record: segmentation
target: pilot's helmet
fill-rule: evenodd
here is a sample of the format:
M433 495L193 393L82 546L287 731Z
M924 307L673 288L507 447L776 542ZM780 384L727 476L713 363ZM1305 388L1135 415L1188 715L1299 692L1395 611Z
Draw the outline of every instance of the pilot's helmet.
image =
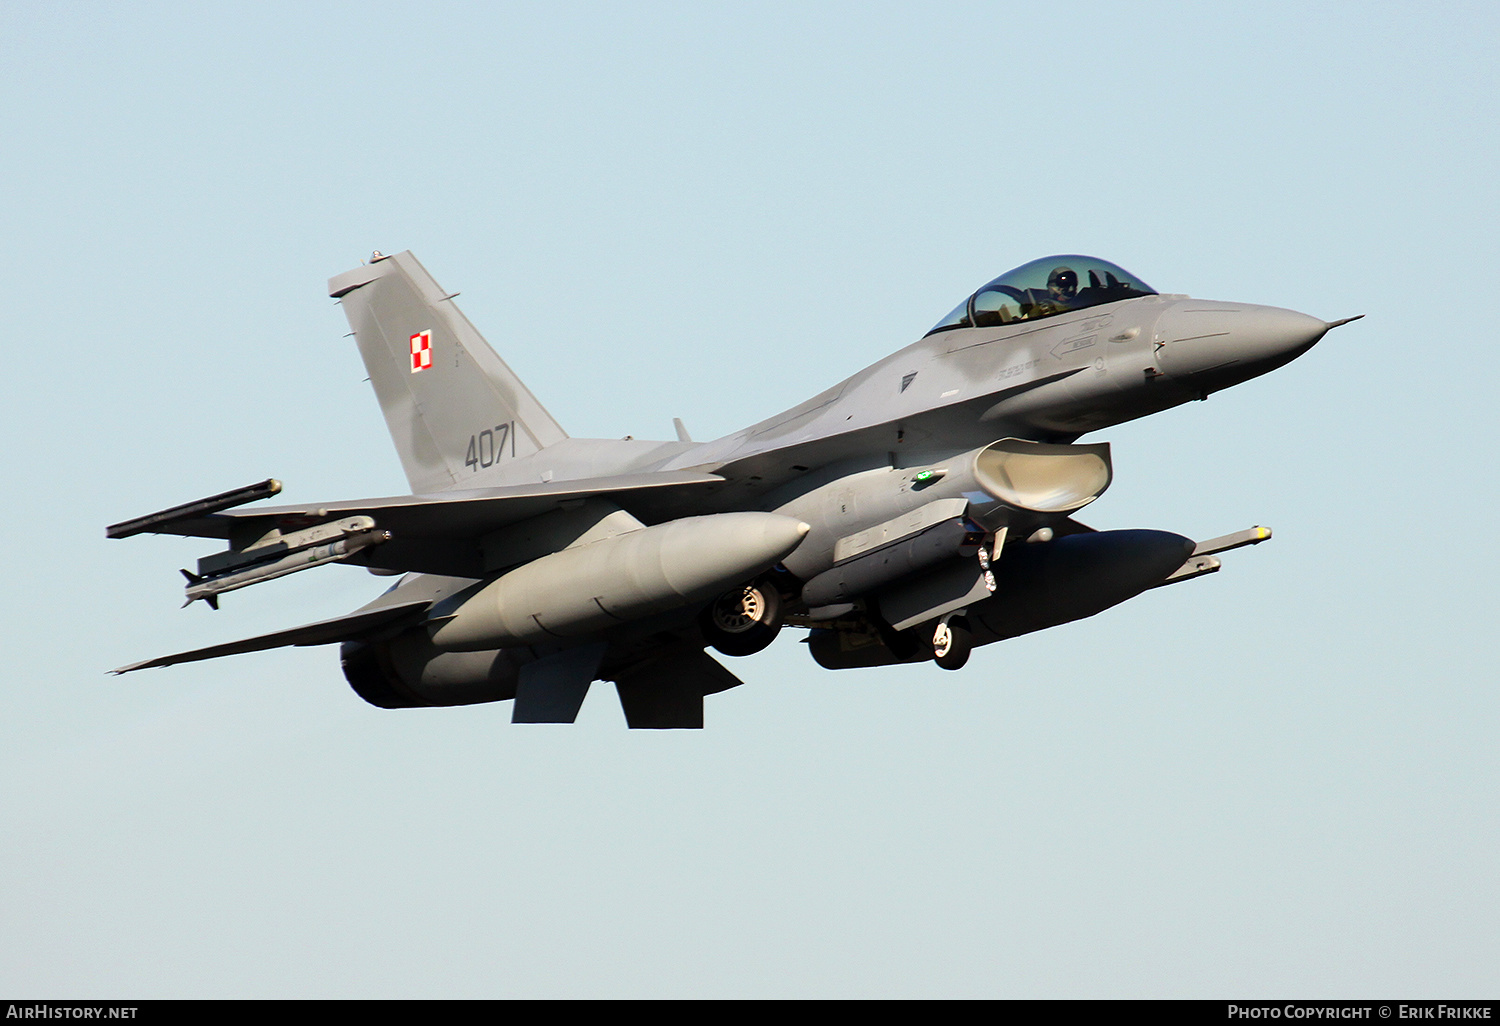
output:
M1060 266L1050 272L1047 282L1047 289L1055 296L1066 298L1071 298L1075 296L1078 288L1078 276L1070 267Z

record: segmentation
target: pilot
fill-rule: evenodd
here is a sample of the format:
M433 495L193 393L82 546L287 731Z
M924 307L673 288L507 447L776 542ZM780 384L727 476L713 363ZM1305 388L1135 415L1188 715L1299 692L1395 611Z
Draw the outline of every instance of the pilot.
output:
M1047 280L1048 302L1063 310L1074 309L1078 304L1078 274L1067 266L1060 266L1051 271Z

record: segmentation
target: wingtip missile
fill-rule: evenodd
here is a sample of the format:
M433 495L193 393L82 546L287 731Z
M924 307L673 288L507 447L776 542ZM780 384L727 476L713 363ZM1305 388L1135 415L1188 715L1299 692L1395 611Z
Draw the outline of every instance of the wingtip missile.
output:
M178 522L206 516L278 494L282 489L282 481L272 478L261 482L197 500L141 517L108 526L106 530L106 538L119 539L143 533L158 533Z

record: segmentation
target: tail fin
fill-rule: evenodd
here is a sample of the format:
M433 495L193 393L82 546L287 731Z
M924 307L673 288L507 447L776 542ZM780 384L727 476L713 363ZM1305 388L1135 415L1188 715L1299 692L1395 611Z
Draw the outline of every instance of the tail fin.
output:
M377 258L329 281L329 295L342 303L413 493L435 492L466 484L481 470L533 453L568 436L456 307L428 273L409 251Z

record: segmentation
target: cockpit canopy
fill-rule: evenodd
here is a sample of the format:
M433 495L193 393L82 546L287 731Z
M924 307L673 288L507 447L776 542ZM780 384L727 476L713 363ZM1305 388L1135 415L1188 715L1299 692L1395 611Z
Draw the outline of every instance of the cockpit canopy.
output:
M986 284L957 307L927 334L966 327L996 326L1043 318L1071 311L1157 293L1142 281L1117 265L1097 258L1076 254L1045 257L1020 266Z

